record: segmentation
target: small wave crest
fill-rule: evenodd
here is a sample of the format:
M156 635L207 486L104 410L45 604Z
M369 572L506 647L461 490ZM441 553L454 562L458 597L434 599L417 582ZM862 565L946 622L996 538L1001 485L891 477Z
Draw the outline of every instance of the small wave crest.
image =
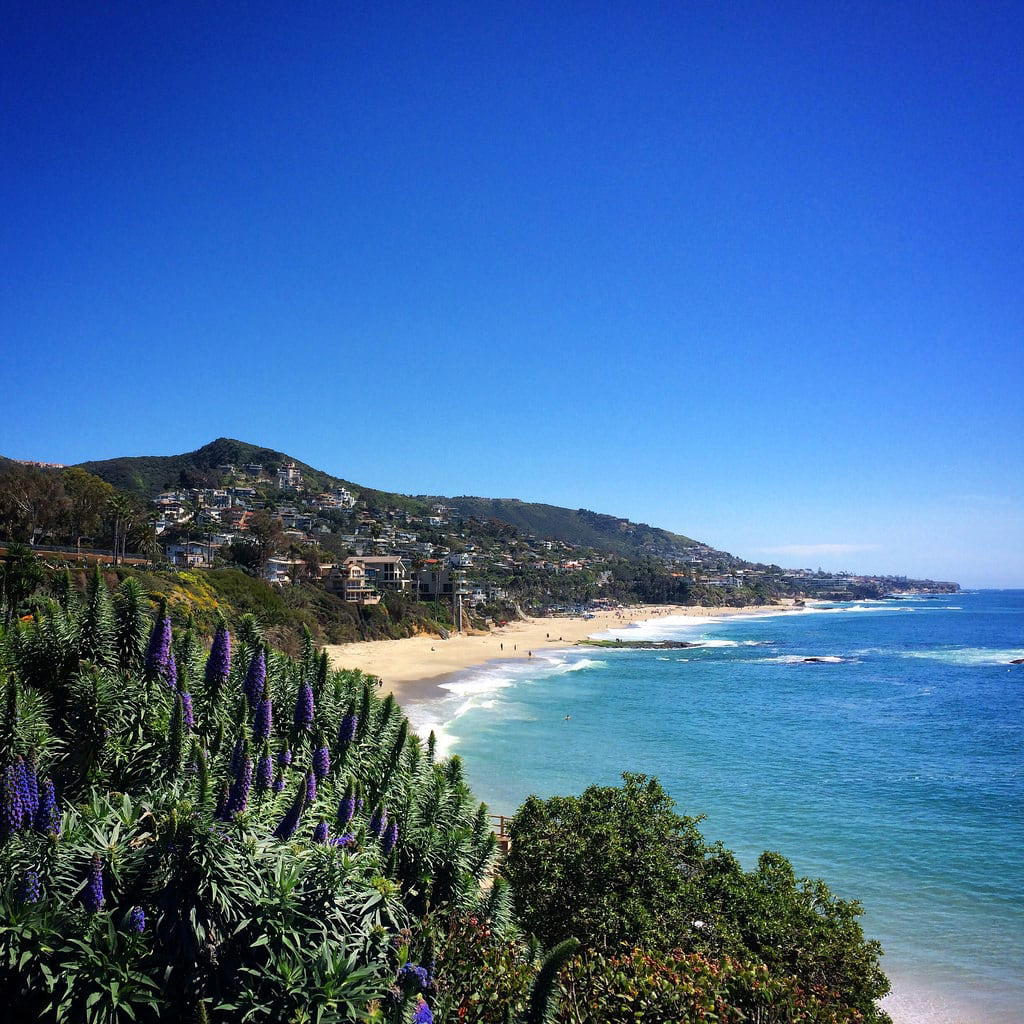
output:
M901 652L901 657L911 659L933 660L953 665L978 667L1007 665L1017 659L1024 658L1024 649L993 649L963 647L954 649Z
M468 712L476 710L500 711L511 706L511 700L505 692L536 679L547 679L587 669L608 668L608 662L595 658L546 652L531 659L488 665L466 671L439 685L444 694L435 699L409 703L404 709L414 729L423 736L434 731L439 757L447 757L458 743L459 737L451 730L454 723Z
M755 663L797 664L814 664L818 663L833 664L846 663L849 659L834 655L783 655L758 659Z

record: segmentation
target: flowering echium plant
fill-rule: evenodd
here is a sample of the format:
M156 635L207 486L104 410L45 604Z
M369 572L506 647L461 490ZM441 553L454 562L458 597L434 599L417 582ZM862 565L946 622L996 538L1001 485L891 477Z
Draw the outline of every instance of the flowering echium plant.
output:
M292 1019L308 1011L326 970L322 934L332 935L332 949L351 959L338 1016L361 1020L391 989L404 962L382 937L406 928L415 938L424 913L475 901L489 864L490 846L474 829L477 811L456 761L434 763L407 729L398 707L378 698L374 681L354 672L330 670L319 655L301 664L246 640L248 659L233 667L230 632L219 626L207 651L172 646L171 617L162 605L149 627L135 621L139 655L133 662L63 672L74 631L60 632L58 606L39 612L41 623L17 624L0 651L9 651L7 713L0 699L0 932L4 962L13 964L25 1019L87 1019L86 1006L106 1006L109 998L89 958L102 950L127 973L118 994L140 1024L203 1017L211 1021ZM233 1015L224 1010L223 978L233 978ZM31 928L3 931L5 925L30 920ZM308 916L314 893L319 917ZM62 978L56 989L45 978Z
M148 677L152 679L162 678L166 680L171 670L173 656L171 651L172 637L172 623L162 603L152 629L145 659L145 670Z
M226 684L230 675L231 667L231 641L230 634L225 624L221 622L217 627L206 664L204 677L207 690L212 694L218 694Z

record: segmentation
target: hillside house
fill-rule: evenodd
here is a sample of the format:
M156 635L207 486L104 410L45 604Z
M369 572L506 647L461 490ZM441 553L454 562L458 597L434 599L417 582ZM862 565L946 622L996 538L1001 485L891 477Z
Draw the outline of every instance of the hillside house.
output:
M451 568L435 561L430 561L415 574L415 584L417 596L422 600L452 599L456 595L469 596L471 589L467 583L461 570Z
M195 541L189 541L181 544L168 544L165 550L168 559L174 566L186 568L207 567L212 563L212 547L205 542Z
M273 584L283 585L291 582L297 570L304 571L305 564L302 560L273 557L269 559L262 578Z
M342 597L346 602L365 605L379 603L381 599L380 593L368 579L366 569L359 559L349 559L341 565L334 567L327 578L327 588Z
M362 556L351 556L345 560L345 564L358 563L363 566L368 581L379 589L405 591L410 587L410 571L401 555L364 555Z
M293 462L289 462L279 468L276 475L276 483L278 488L282 490L295 490L302 486L303 478L302 473Z

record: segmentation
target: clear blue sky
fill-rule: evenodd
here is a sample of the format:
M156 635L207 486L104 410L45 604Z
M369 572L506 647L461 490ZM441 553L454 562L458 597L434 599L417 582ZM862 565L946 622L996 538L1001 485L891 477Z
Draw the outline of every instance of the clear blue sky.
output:
M289 3L5 5L0 73L0 327L4 380L0 453L56 461L186 451L222 434L268 445L367 485L413 492L513 496L621 514L685 532L746 556L791 564L949 576L974 585L1024 585L1024 15L1020 3L490 4Z

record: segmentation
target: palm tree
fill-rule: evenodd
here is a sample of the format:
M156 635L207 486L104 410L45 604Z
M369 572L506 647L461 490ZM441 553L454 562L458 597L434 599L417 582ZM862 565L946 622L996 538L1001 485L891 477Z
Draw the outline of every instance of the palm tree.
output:
M107 504L108 511L113 518L113 541L112 552L114 565L119 564L119 554L133 511L129 497L125 494L116 493L108 499Z

